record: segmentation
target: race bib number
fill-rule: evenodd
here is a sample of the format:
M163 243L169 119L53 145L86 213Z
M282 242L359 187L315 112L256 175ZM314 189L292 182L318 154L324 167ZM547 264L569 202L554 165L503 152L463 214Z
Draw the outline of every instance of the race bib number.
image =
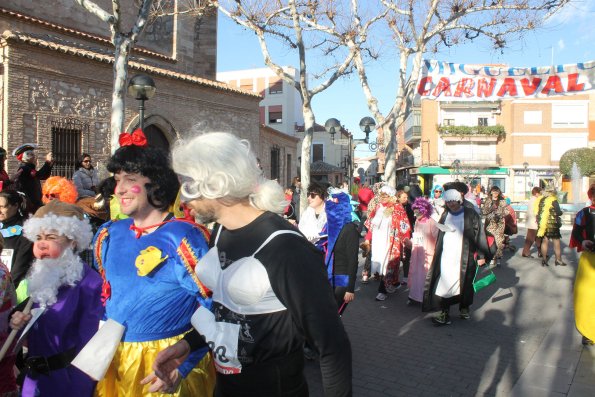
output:
M240 325L236 324L216 321L215 316L211 311L201 306L193 315L191 319L192 325L200 334L204 336L212 352L214 359L216 368L219 373L226 374L237 374L241 372L242 367L238 357L238 341L240 330Z
M413 246L423 246L424 242L424 237L422 233L418 232L414 232L412 235L412 238L411 238Z

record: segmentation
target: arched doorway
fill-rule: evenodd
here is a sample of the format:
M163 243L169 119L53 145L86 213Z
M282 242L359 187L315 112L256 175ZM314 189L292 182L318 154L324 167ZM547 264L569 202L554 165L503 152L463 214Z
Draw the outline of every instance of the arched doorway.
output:
M168 154L170 149L170 144L168 140L165 135L159 127L153 124L144 127L144 132L148 142L149 146L159 147L163 149Z

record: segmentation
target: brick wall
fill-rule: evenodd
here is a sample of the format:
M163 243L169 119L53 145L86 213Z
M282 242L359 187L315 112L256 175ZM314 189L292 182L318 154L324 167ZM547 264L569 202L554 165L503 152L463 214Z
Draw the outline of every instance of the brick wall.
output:
M90 125L88 142L84 141L83 145L97 161L105 161L110 155L109 135L112 83L113 74L111 65L88 59L64 54L23 44L11 44L7 49L8 56L4 59L5 86L3 92L7 102L4 124L7 132L3 137L3 146L10 151L22 143L32 141L40 144L40 155L44 156L51 147L51 132L50 119L58 117L73 117ZM146 102L145 116L150 120L155 120L170 142L178 138L209 131L221 131L232 132L251 141L254 148L260 147L258 98L226 92L174 79L153 76L158 90L154 98ZM129 131L137 125L137 102L130 98L126 98L126 126ZM8 169L13 171L18 163L9 155Z

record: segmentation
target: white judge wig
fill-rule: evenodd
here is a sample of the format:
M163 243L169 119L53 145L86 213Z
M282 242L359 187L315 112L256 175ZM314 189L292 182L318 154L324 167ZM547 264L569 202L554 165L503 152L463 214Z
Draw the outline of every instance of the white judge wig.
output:
M182 198L186 201L199 198L217 199L224 203L233 204L248 199L251 205L258 209L278 213L282 213L287 203L285 199L283 188L275 181L265 179L258 165L256 156L250 149L249 141L241 139L230 133L215 132L199 135L189 140L179 141L172 151L172 164L175 172L182 176L181 187Z
M453 201L457 201L461 203L463 202L463 200L460 192L454 189L449 189L444 193L443 197L442 197L445 202Z
M70 240L76 243L75 253L81 252L89 247L93 237L92 227L89 222L81 208L75 205L62 202L58 200L52 200L47 204L39 208L33 216L24 223L23 228L23 233L26 238L33 242L37 241L37 236L41 233L48 233L53 230L58 234L66 237Z

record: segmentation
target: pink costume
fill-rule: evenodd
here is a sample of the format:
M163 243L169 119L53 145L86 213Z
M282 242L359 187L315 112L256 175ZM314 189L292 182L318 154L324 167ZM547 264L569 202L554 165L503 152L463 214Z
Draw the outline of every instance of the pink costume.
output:
M437 236L439 231L435 221L431 218L422 218L417 219L412 237L412 250L408 281L409 293L409 299L418 302L422 302L423 298L424 286L427 273L433 259Z

